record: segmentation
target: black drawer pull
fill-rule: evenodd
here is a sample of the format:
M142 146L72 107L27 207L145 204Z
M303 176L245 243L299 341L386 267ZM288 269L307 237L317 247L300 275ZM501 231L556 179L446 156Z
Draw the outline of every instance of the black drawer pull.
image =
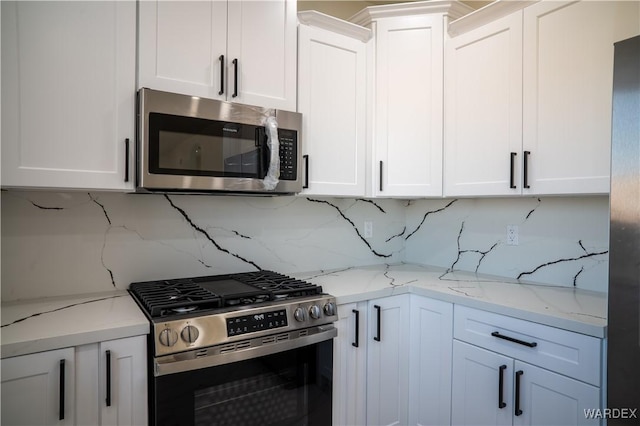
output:
M234 59L233 59L232 63L234 67L234 91L232 95L233 99L234 98L238 96L238 59L236 58Z
M359 347L359 311L355 309L351 310L355 315L355 340L356 341L352 342L352 346L357 347L355 348Z
M520 370L516 372L515 379L515 410L514 412L515 416L519 416L523 414L523 412L520 407L520 379L523 374L523 370Z
M60 359L59 376L59 420L64 420L65 416L65 359L61 360Z
M524 151L523 169L523 173L524 179L523 187L528 189L530 186L528 182L528 160L531 153L530 151Z
M515 158L518 154L515 152L511 152L510 155L510 186L511 190L516 188L515 179Z
M305 174L304 175L305 181L304 179L303 189L305 189L309 188L309 155L305 154L306 155L303 155Z
M496 331L491 333L492 336L509 341L522 345L532 348L533 348L537 346L537 342L528 342L511 337L503 335Z
M125 142L125 171L124 182L129 182L129 178L130 158L130 139L126 137Z
M499 387L498 394L499 392L498 399L498 409L502 409L506 407L506 403L503 401L504 397L504 385L503 381L504 377L504 370L508 367L505 365L501 365L499 368Z
M106 355L106 406L109 407L111 406L111 354L110 350L106 350Z
M377 333L375 337L374 335L374 340L380 342L381 340L381 307L378 305L374 305L374 309L376 309L377 313Z
M379 191L382 192L383 190L383 161L380 161L379 164Z
M220 65L220 89L218 94L220 95L224 94L224 71L225 67L224 62L224 55L220 55L219 57Z

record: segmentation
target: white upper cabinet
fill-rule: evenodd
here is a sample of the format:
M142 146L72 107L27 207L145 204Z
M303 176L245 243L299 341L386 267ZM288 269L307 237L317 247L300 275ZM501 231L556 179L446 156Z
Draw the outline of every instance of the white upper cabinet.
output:
M519 194L521 190L520 177L522 152L522 15L520 11L470 31L447 41L445 53L446 68L445 79L445 120L444 192L446 196L462 196Z
M366 42L371 36L371 30L315 12L300 12L299 17L301 23L299 27L298 82L298 111L303 114L303 150L307 179L304 183L303 195L365 196L366 129Z
M442 196L444 35L445 27L449 20L459 17L472 10L460 2L434 1L413 4L385 5L369 7L352 18L353 22L370 27L373 31L372 58L369 63L373 91L372 102L373 106L369 114L372 125L371 186L368 192L373 196L388 197L419 197Z
M238 1L213 1L143 1L139 3L139 61L138 86L185 94L286 110L296 111L296 2L292 0Z
M640 3L620 1L591 1L569 2L543 1L539 2L498 2L452 23L446 50L445 153L445 196L605 194L609 192L613 43L640 33Z
M442 194L442 117L443 81L443 20L441 15L425 15L405 17L378 19L376 30L376 83L375 122L374 175L378 177L373 188L375 196L437 196Z
M583 1L578 2L541 2L524 9L523 82L523 150L530 152L528 164L528 181L530 188L523 191L528 194L609 193L613 60L613 43L640 34L640 3L621 1Z
M6 187L22 187L127 190L132 188L133 167L131 157L135 137L136 3L132 1L104 2L85 1L71 2L12 2L2 1L2 185Z

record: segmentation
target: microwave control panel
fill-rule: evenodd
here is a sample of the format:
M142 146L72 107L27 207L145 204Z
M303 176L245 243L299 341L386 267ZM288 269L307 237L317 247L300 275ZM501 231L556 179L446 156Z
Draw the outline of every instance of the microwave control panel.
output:
M284 180L297 180L297 132L285 129L278 129L280 162L280 175L279 179Z

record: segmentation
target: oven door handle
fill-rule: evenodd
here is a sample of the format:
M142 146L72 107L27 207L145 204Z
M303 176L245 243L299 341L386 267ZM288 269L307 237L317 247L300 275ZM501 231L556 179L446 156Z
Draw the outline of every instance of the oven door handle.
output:
M250 347L224 353L215 353L209 354L204 352L215 351L215 348L204 349L159 357L154 360L154 377L217 366L259 357L315 344L332 339L337 336L337 330L333 324L308 329L308 335L286 340L278 340L277 336L273 343L266 342L271 336L253 339Z

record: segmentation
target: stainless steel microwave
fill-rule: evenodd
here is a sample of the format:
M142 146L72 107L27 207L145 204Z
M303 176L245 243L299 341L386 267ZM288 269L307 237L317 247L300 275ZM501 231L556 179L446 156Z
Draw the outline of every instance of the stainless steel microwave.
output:
M302 188L301 165L301 136L302 118L301 114L159 91L143 88L138 91L138 126L136 176L136 188L138 192L214 192L268 194L288 194L300 192Z

